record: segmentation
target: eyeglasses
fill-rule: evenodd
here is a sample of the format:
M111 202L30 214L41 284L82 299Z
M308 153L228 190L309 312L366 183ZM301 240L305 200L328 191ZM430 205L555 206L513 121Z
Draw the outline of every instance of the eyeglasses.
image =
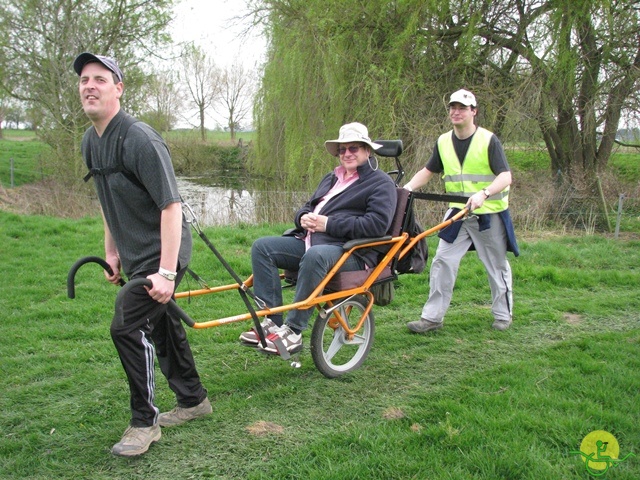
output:
M345 147L339 147L338 150L339 155L344 155L347 151L348 150L351 154L355 154L363 147L360 145L351 145L353 146Z
M450 111L465 111L469 110L470 107L468 106L458 106L450 105L449 108Z

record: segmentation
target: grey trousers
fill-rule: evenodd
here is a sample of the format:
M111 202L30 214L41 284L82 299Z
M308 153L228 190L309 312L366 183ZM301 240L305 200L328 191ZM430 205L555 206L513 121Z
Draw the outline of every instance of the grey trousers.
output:
M505 227L498 214L490 214L490 228L480 232L477 219L473 217L464 220L457 238L452 244L440 239L435 256L430 269L430 291L428 299L423 308L421 317L426 320L437 323L441 323L449 307L461 259L473 244L488 274L492 297L492 313L495 320L502 321L511 321L513 304L512 295L512 274L510 265L507 259L507 241Z

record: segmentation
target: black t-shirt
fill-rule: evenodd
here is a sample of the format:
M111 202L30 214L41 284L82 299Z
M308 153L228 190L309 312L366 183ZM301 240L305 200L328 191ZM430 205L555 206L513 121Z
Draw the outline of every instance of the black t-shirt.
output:
M116 244L124 272L129 277L137 273L158 269L160 260L161 241L160 230L161 211L172 203L181 202L168 147L162 138L154 129L142 122L137 122L128 129L122 148L122 159L125 172L93 175L96 189L107 224ZM82 151L86 162L90 155L92 169L108 169L116 166L116 145L124 112L120 111L111 121L100 138L92 126L85 133L82 143ZM181 246L178 259L181 267L185 267L190 259L192 239L188 224L183 218Z

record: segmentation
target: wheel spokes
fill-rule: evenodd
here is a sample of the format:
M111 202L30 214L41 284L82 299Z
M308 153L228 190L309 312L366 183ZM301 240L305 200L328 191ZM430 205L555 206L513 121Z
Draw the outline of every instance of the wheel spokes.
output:
M324 354L325 358L329 361L337 354L344 344L344 331L342 328L338 328L338 329L334 331L333 337L331 342L329 346Z

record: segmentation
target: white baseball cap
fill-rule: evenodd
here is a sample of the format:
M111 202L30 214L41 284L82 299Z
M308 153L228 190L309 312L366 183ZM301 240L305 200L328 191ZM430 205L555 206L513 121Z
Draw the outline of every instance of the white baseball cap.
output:
M449 101L449 106L453 103L459 103L463 105L468 106L476 107L477 103L474 94L469 91L464 89L460 89L452 94Z

